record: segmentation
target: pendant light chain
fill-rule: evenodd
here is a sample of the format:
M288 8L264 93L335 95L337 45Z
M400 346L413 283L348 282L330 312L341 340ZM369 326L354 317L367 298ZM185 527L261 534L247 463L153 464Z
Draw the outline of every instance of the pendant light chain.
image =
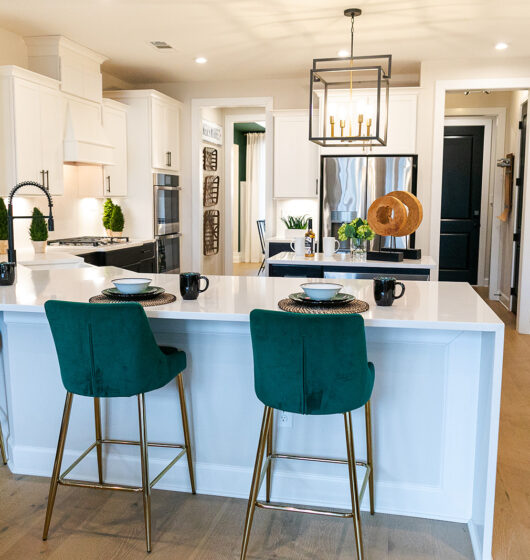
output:
M355 17L353 14L351 17L351 36L350 51L350 55L351 59L353 59L354 51L354 21Z

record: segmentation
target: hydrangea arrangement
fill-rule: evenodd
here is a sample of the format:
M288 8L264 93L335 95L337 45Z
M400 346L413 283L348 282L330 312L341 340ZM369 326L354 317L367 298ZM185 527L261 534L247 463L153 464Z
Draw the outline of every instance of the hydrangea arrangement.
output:
M357 239L365 241L374 240L375 234L369 225L367 221L361 218L357 218L348 223L343 223L338 231L338 237L340 241L345 241L348 239Z

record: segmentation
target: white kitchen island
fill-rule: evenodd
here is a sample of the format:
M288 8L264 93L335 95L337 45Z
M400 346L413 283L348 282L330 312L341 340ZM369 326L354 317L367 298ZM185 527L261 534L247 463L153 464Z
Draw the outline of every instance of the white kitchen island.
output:
M376 511L468 523L476 559L491 560L498 427L502 368L503 324L467 283L406 282L406 294L391 307L375 307L370 280L347 280L343 289L370 303L370 310L363 314L366 323L369 359L375 364L376 378L372 401L375 455ZM210 288L195 301L185 302L178 294L178 276L152 274L153 282L178 296L173 304L146 309L158 342L186 350L189 368L184 372L194 450L198 492L247 499L263 409L254 394L249 312L255 308L276 309L278 301L298 289L300 280L289 278L244 277L210 277ZM9 468L15 473L50 476L65 396L50 330L42 306L48 298L83 302L110 285L111 278L131 276L130 272L110 267L31 271L19 265L17 284L0 288L3 374L0 386L0 413L9 456ZM350 508L348 478L345 466L299 462L279 462L273 483L272 500ZM276 450L310 455L345 456L344 425L341 416L317 417L293 416L291 427L276 427ZM183 441L176 388L173 383L147 396L148 437L153 441ZM103 400L104 437L131 439L138 438L137 403L134 398ZM92 399L75 396L64 461L67 465L94 440ZM106 481L139 483L139 453L135 448L110 448L105 460ZM179 462L160 483L161 489L189 491L189 480L185 463ZM365 457L363 411L353 413L357 458ZM95 480L97 471L95 453L79 466L73 474ZM168 450L150 450L152 476L164 466Z

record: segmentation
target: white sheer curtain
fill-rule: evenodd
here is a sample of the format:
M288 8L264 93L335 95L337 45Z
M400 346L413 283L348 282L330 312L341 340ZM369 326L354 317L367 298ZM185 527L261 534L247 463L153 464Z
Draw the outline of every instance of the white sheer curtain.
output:
M256 220L265 219L265 133L247 133L246 171L246 182L242 182L241 213L241 232L242 236L241 243L241 252L242 262L250 262L257 263L263 260Z

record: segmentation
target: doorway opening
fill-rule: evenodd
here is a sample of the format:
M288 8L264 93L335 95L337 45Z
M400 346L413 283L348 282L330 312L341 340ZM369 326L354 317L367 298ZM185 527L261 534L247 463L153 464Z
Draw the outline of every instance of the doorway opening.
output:
M442 188L440 222L439 280L445 281L465 281L474 285L488 287L490 299L498 299L509 309L516 307L519 252L517 242L517 226L522 227L524 152L525 130L521 131L522 112L527 103L528 90L506 90L446 91L443 148ZM512 182L507 178L506 167L501 167L510 153L514 155L514 164L511 171Z
M258 275L264 258L264 247L258 223L266 223L265 217L266 209L265 183L266 169L266 152L265 148L266 132L264 120L254 120L251 116L243 117L233 124L233 137L231 166L232 219L233 274L240 276Z

